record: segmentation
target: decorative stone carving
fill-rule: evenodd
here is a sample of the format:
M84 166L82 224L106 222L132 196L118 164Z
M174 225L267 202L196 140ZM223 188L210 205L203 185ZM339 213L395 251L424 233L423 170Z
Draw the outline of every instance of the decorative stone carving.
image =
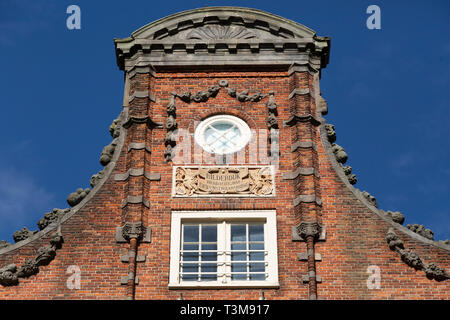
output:
M450 275L446 273L446 271L433 263L429 263L424 269L425 274L426 273L427 278L431 279L435 279L437 281L443 281L449 279L450 279Z
M176 104L175 99L177 95L175 92L172 92L169 104L167 107L167 112L168 116L166 120L166 136L164 141L166 148L164 152L164 156L166 161L170 161L173 157L173 148L176 144L176 138L175 133L177 128L176 115ZM190 93L182 99L190 99L191 96Z
M166 109L167 113L170 115L175 115L176 113L176 104L175 99L177 95L175 92L172 92L171 96L170 101Z
M64 215L70 211L69 207L65 209L60 209L54 208L51 212L45 213L43 218L39 220L37 224L39 228L39 230L42 230L52 223L55 222Z
M406 263L409 266L415 269L424 271L428 279L432 280L441 281L445 280L450 279L450 275L447 274L445 270L437 266L433 263L425 264L419 255L413 251L404 249L404 245L402 240L398 237L393 228L389 228L386 238L388 245L390 249L396 252L400 255L402 261Z
M306 239L311 236L316 240L318 239L321 233L321 225L317 222L301 222L297 227L297 231L301 238Z
M352 174L352 167L350 166L342 166L342 163L341 166L350 184L355 185L357 181L356 175Z
M320 111L322 115L324 115L328 114L328 108L326 100L321 96L319 96L318 106L318 110Z
M18 277L23 278L29 277L38 273L39 271L39 266L35 259L33 259L27 258L19 269L18 268L17 275Z
M396 212L388 211L386 212L382 210L380 210L380 212L388 217L393 221L402 225L403 224L405 219L404 215L400 212Z
M272 89L269 93L269 97L268 101L266 105L268 110L268 124L269 134L270 156L273 158L278 158L279 154L279 150L278 145L279 141L278 126L278 121L277 116L278 114L277 109L277 105L275 101L274 95L274 91Z
M56 249L60 249L62 247L62 243L64 242L62 235L58 232L57 234L54 234L50 240L50 243L52 247Z
M69 195L67 199L67 203L71 206L75 206L81 202L90 192L91 190L88 188L84 189L80 188L75 191Z
M56 251L54 247L52 246L45 246L38 249L37 255L35 259L38 265L41 266L45 266L49 264L54 258L56 255Z
M115 119L111 125L110 124L109 131L110 133L113 139L114 139L120 136L121 121L119 119Z
M15 232L13 236L13 238L16 243L20 241L22 241L30 237L39 231L35 230L36 231L31 231L26 227L22 228L24 229Z
M387 233L386 238L388 245L391 250L402 249L404 248L404 246L403 242L397 235L394 231L393 228L390 228Z
M430 240L434 240L434 234L431 230L426 228L422 225L416 224L409 224L405 227L412 231Z
M104 166L106 166L111 161L117 145L118 144L118 140L116 139L114 139L111 143L103 148L100 159L100 163Z
M328 140L330 143L334 143L336 141L336 137L335 126L331 124L325 124L325 128L327 135Z
M166 128L167 130L171 130L172 131L176 129L177 125L175 118L173 115L169 115L166 121Z
M132 238L135 238L141 240L143 236L146 232L146 227L140 222L130 223L132 222L126 222L124 226L122 228L122 237L128 241Z
M332 145L332 150L334 155L335 155L337 162L343 164L347 161L348 157L348 156L345 151L342 147L334 143Z
M1 240L0 243L0 249L7 247L11 245L12 244L4 240Z
M26 258L24 262L21 267L17 269L17 267L15 264L11 264L5 267L0 269L0 285L7 286L16 285L19 283L18 278L20 277L24 278L39 273L39 266L44 266L49 264L53 260L56 255L56 250L61 248L63 242L63 238L61 234L60 227L58 227L57 233L52 236L50 240L50 246L45 246L38 249L37 254L34 258Z
M212 25L208 25L203 27L196 28L191 31L187 34L186 38L190 40L219 40L242 39L251 39L257 37L256 33L244 27L240 26L226 26L216 24Z
M4 286L10 286L17 285L18 283L18 278L16 272L18 267L14 264L10 264L0 269L0 284Z
M375 207L378 208L378 205L375 197L374 197L366 191L362 191L361 193L364 198L366 198L369 203Z
M262 167L178 167L174 168L175 173L174 182L174 196L219 196L224 195L247 196L273 196L275 192L273 174L271 167L264 166Z
M90 184L93 189L102 179L103 179L105 174L104 169L102 170L96 174L93 175L90 180Z
M399 249L399 253L401 257L402 261L404 261L408 266L412 267L417 270L421 270L424 266L424 264L422 260L418 254L414 252L409 250Z

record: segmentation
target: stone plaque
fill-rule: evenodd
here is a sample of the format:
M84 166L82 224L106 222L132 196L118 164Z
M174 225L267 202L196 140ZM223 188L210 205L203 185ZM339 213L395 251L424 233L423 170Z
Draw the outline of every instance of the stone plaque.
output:
M273 167L269 166L248 167L236 166L209 166L207 167L174 167L173 192L173 197L201 196L275 196Z

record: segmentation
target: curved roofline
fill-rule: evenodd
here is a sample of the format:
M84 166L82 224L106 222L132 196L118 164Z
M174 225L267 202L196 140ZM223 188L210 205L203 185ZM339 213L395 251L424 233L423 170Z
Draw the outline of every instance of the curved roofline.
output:
M24 240L15 243L0 249L0 255L7 254L19 249L43 238L50 233L58 229L58 227L75 215L91 201L91 200L108 180L116 166L118 160L122 152L122 150L127 134L127 130L121 127L117 147L109 164L104 167L104 176L85 198L77 205L71 208L69 212L61 217L59 221L51 223L46 227L30 237ZM124 123L128 115L128 108L123 108L118 117Z
M136 30L131 35L132 38L146 38L158 31L157 29L161 27L167 27L167 25L174 25L176 22L181 23L185 20L187 20L182 18L197 19L204 19L213 14L221 16L226 20L225 17L236 17L240 16L244 18L244 23L246 17L248 22L258 20L265 21L274 27L276 26L283 27L291 31L295 34L300 37L310 36L311 37L315 36L315 31L301 24L271 13L257 9L244 7L228 6L218 6L216 7L206 7L188 10L176 13L147 24ZM286 27L292 28L291 30Z
M324 117L318 112L321 123L319 127L321 141L327 155L329 161L336 174L343 183L364 206L377 216L396 230L397 230L419 242L430 245L450 252L450 247L433 240L428 239L410 230L404 226L400 224L395 222L391 219L382 214L379 209L370 204L362 195L360 190L351 185L345 175L340 165L337 161L332 151L331 144L328 140L325 125L327 123Z

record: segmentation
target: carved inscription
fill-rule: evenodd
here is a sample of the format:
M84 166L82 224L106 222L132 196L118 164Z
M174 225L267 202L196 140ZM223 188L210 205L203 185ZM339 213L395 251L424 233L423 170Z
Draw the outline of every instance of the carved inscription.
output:
M248 196L274 196L273 174L271 166L263 166L261 167L175 167L174 188L174 196L216 196L225 195Z

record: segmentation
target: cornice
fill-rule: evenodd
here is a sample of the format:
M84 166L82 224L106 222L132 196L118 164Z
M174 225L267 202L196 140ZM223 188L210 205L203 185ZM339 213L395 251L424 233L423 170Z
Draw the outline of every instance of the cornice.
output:
M286 60L289 65L299 60L298 54L304 54L308 60L315 60L308 69L314 72L319 70L327 65L329 57L330 38L317 36L314 31L296 22L260 10L236 7L207 7L182 12L163 18L144 26L133 33L130 37L114 40L116 51L117 63L120 69L126 69L133 67L126 61L135 59L136 55L147 55L153 64L183 65L217 64L222 65L233 65L239 62L243 64L265 63ZM252 55L254 59L241 59L248 54ZM223 57L225 53L233 56ZM297 52L296 58L291 57Z

